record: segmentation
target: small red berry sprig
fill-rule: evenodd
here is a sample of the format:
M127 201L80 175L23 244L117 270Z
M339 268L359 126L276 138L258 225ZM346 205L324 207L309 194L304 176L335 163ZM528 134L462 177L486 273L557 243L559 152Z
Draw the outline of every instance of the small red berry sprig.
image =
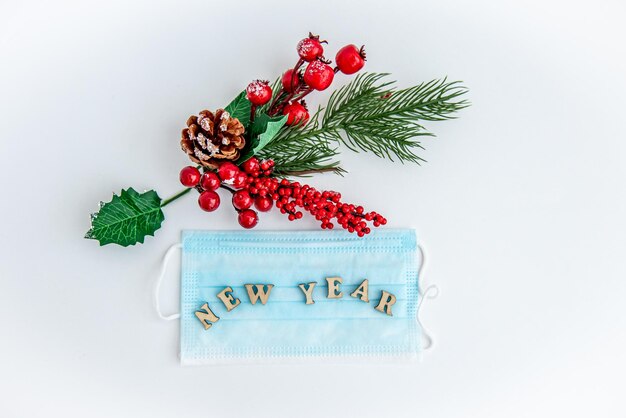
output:
M296 48L299 57L294 67L287 70L283 73L281 80L281 89L268 106L267 113L271 117L280 114L289 116L285 124L291 126L305 124L310 116L304 98L313 91L321 91L327 89L332 83L337 72L341 72L348 75L358 72L365 65L366 55L363 46L347 45L339 50L335 57L336 67L331 67L331 61L324 58L324 45L327 41L320 41L319 37L310 33L308 37L299 41ZM252 104L251 119L254 119L257 106L264 105L271 101L272 91L267 81L257 80L249 84L246 90L246 95Z
M188 188L194 188L200 193L198 199L199 207L208 212L216 211L221 202L217 189L222 188L232 193L232 205L238 213L238 223L247 230L258 225L258 212L267 212L274 206L291 221L301 219L305 210L321 223L321 229L333 229L337 225L361 237L371 232L371 228L386 224L386 218L375 212L365 212L364 207L342 202L340 193L333 191L320 191L308 185L277 178L271 177L274 165L272 160L259 161L255 156L246 161L239 167L229 162L222 163L216 172L208 171L201 174L197 167L190 166L184 167L180 173L180 182Z

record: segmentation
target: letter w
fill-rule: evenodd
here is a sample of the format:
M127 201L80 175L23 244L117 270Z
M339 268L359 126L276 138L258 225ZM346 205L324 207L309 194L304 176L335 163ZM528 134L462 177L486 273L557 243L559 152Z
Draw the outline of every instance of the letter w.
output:
M262 304L265 305L269 297L271 291L274 285L270 284L265 285L263 284L246 284L245 287L247 291L251 304L255 304L260 299ZM265 289L267 286L267 292Z

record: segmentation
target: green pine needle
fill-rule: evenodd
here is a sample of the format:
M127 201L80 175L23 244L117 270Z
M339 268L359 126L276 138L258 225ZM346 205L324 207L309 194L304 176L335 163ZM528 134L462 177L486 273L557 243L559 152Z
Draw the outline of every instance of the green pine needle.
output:
M423 149L419 140L419 136L434 136L421 125L419 121L439 121L453 118L455 112L470 105L465 101L457 99L468 91L458 82L449 82L445 79L435 80L405 89L397 90L393 87L394 82L384 81L385 74L367 73L359 76L351 83L334 92L329 100L323 120L322 125L336 140L341 141L352 151L369 151L380 157L392 160L396 157L401 161L419 162L423 160L415 153L416 149Z
M331 171L339 174L346 172L339 167L339 161L332 161L338 153L337 147L330 144L320 128L320 121L321 107L310 119L306 126L297 126L281 130L275 138L267 145L261 151L258 155L262 158L270 158L274 160L275 164L274 172L279 175L306 175L310 172Z
M396 89L393 81L383 80L389 74L379 73L364 73L331 95L323 117L319 109L305 127L284 129L276 138L263 149L263 154L275 159L277 168L287 171L281 164L303 171L325 168L338 170L338 162L331 159L337 154L336 145L343 142L350 150L371 152L380 157L418 163L424 160L415 153L423 148L419 140L420 136L435 136L423 127L420 121L440 121L454 118L457 111L469 106L469 102L459 98L469 91L459 82L450 82L446 79L434 80L404 89Z

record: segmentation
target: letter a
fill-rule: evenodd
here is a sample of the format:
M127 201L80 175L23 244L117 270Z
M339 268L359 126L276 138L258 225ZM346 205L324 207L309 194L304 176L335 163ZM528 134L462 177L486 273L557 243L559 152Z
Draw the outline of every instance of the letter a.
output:
M251 304L255 304L260 299L262 304L265 305L269 297L271 291L274 286L273 284L266 284L268 285L260 284L244 284L247 291ZM267 292L264 290L267 285Z
M368 279L365 279L355 290L354 292L349 295L353 297L360 299L365 302L369 303L368 290Z
M216 316L209 307L207 303L203 303L205 304L200 308L200 311L195 311L195 315L198 319L203 325L206 331L207 330L220 319Z

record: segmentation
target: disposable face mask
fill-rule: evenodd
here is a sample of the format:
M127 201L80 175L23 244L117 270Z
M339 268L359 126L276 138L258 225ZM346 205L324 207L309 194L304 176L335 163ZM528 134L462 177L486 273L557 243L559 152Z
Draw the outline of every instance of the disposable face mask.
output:
M427 292L420 292L418 263L423 266L423 255L413 230L387 230L376 230L362 238L343 231L255 232L183 231L182 244L172 247L166 256L167 260L176 248L182 248L181 280L180 357L182 365L303 360L336 357L368 360L374 358L415 359L423 348L421 327L417 317L419 304ZM156 310L163 319L177 319L179 315L162 316L158 302L159 287L162 274L155 289Z

